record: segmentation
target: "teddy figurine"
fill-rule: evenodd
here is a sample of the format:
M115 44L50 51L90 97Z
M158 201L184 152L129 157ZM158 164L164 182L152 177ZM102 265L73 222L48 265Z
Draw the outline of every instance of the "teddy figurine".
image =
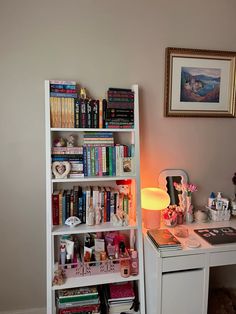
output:
M65 283L65 277L66 279L65 273L63 269L57 269L56 271L55 269L53 281L53 285L61 285Z
M55 139L53 143L53 146L56 147L65 147L66 146L66 142L64 138L60 137L60 138Z
M74 147L75 145L75 137L72 135L70 135L67 140L66 145L68 147Z

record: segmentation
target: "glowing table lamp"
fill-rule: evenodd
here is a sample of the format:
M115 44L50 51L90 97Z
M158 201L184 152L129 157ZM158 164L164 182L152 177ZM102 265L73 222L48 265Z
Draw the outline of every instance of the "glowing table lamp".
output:
M165 209L170 203L170 198L167 192L159 188L149 187L151 188L143 188L141 191L141 203L143 211L143 216L144 228L149 229L156 228L160 228L161 214L161 210Z

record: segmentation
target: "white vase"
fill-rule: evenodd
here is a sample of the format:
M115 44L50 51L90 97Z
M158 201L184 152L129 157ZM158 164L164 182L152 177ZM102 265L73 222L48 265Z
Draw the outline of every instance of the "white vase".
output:
M193 214L188 212L186 214L186 223L192 223L193 221Z

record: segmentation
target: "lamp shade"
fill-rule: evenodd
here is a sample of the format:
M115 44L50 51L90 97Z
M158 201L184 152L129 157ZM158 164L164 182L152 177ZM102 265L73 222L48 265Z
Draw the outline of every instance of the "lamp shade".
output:
M159 188L152 187L148 187L141 190L141 205L143 209L144 219L143 218L144 223L144 227L148 229L153 228L159 228L160 226L161 214L161 210L166 208L170 203L170 198L167 192Z
M165 191L159 188L151 187L147 188L142 189L141 194L141 200L142 208L150 210L161 210L167 207L170 203L170 199L169 194Z

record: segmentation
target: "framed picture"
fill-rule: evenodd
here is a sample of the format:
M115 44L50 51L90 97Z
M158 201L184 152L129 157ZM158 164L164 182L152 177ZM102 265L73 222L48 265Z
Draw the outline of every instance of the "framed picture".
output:
M165 116L169 117L174 116L185 117L235 117L235 64L236 52L178 48L166 48L165 98Z

